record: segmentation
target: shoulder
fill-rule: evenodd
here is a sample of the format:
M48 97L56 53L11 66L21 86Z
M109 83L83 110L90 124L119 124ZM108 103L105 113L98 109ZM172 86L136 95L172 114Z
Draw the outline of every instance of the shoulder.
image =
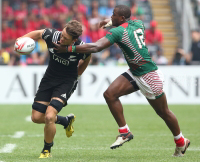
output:
M43 34L43 35L48 34L52 34L56 32L57 30L58 32L58 30L50 28L45 28Z
M120 26L113 28L109 30L108 34L116 33L117 34L122 33L124 31L124 27Z
M44 28L44 31L42 35L42 37L45 41L49 40L50 41L51 39L52 42L56 42L61 32L55 29L50 28L46 28L45 30Z

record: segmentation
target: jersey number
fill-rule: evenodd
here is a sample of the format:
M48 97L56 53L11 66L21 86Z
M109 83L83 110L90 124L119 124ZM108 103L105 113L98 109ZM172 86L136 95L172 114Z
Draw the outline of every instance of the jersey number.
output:
M144 36L142 29L138 29L134 31L134 35L137 42L139 48L141 49L142 47L142 43L145 47Z

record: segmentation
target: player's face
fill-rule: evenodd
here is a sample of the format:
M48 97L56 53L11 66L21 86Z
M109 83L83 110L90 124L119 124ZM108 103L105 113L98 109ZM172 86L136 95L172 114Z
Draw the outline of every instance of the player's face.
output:
M74 43L74 39L73 41L72 36L67 33L65 28L64 28L61 34L60 40L60 44L63 45L70 45Z
M117 26L121 25L120 19L122 19L120 17L122 16L119 16L117 11L119 10L116 8L115 8L113 12L113 15L111 17L112 21L112 25L117 27Z

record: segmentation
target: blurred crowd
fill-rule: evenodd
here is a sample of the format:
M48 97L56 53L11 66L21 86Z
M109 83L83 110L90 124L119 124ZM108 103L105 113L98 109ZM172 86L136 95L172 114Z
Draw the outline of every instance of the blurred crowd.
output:
M93 0L87 5L83 4L81 0L74 0L70 5L64 3L67 1L57 0L29 0L25 1L19 0L2 0L2 47L0 50L0 65L44 65L48 64L48 60L49 58L46 43L42 40L38 40L36 43L36 47L30 55L20 55L13 51L14 41L19 37L31 31L46 28L54 28L60 30L62 30L68 21L75 19L82 23L83 31L81 38L86 43L94 42L106 35L107 31L98 27L100 21L106 18L110 18L114 8L117 4L116 0L108 0L106 5L100 5L100 0ZM145 42L148 47L153 60L159 65L165 65L169 64L184 65L189 64L197 59L200 59L195 53L200 49L200 35L199 31L193 31L192 34L193 41L190 54L186 54L181 48L178 48L171 62L164 57L162 47L163 37L161 32L157 28L157 22L153 20L150 23L150 28L146 30L146 37ZM93 65L125 65L126 63L121 50L116 44L107 49L106 49L99 53L93 55L90 64ZM131 19L144 19L144 13L143 8L139 7L137 3L139 0L120 0L120 3L129 5L131 9ZM149 2L146 0L140 0L145 3ZM150 50L153 46L154 50Z

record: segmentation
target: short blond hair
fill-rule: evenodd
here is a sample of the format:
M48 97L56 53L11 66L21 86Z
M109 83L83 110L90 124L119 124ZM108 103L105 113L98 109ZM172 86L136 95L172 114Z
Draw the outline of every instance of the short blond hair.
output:
M66 31L71 37L72 35L72 39L78 39L79 37L80 36L81 36L83 31L82 28L82 24L76 20L72 20L68 22L65 27L66 29Z

